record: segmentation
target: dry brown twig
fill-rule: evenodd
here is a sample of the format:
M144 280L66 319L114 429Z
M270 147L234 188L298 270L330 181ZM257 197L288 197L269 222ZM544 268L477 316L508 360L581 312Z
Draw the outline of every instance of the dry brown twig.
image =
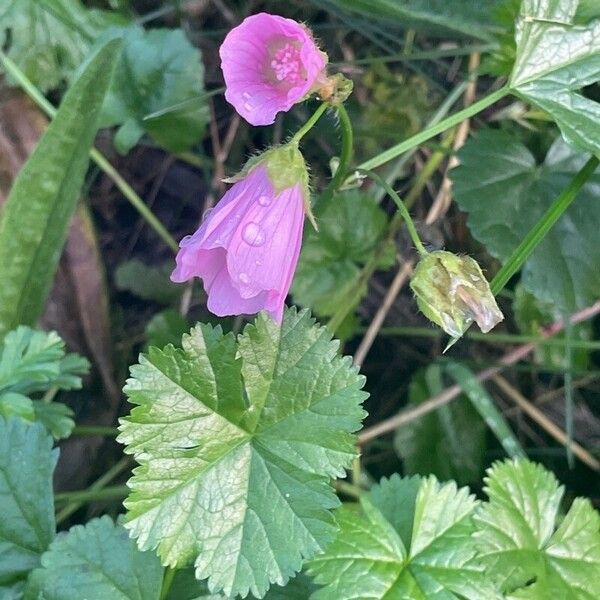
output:
M386 293L381 304L363 337L359 346L355 352L353 360L354 364L360 367L363 363L365 358L385 320L386 316L404 285L412 273L414 263L414 259L401 263L397 273Z
M431 224L445 215L450 205L452 196L451 192L452 182L448 174L450 170L458 165L459 161L454 153L448 161L444 174L444 178L425 221L426 224ZM457 127L452 149L455 154L464 144L468 137L470 129L470 119L464 119ZM463 103L465 107L473 103L476 97L477 81L477 77L473 76L464 92ZM470 73L474 73L478 69L480 62L480 53L474 53L470 55L468 69Z
M448 403L461 394L463 389L456 383L414 408L402 411L398 414L362 431L358 438L359 444L363 445L369 441L394 430L403 425ZM500 360L497 366L487 368L479 372L475 378L480 382L484 382L500 374L502 370L517 363L528 355L536 347L536 343L529 343L518 347L504 355ZM569 320L572 325L582 322L600 314L600 300L592 305L575 313ZM566 321L562 320L554 323L541 332L540 337L544 339L552 336L563 330L566 325Z
M573 454L579 458L582 462L595 471L600 471L600 462L578 443L574 440L569 441L567 434L553 422L518 390L508 382L505 378L500 375L496 375L491 378L494 382L504 393L514 403L553 438L565 447L570 446Z

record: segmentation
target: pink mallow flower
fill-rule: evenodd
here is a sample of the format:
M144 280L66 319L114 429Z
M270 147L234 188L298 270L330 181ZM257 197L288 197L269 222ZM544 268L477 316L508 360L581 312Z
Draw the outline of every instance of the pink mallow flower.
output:
M278 112L287 111L295 104L301 101L312 91L325 82L325 70L328 55L319 50L309 30L299 22L276 15L260 13L249 17L229 32L220 48L221 64L226 86L225 98L235 107L236 111L252 125L268 125L273 123Z
M286 297L290 288L300 252L305 210L309 210L308 175L303 157L296 144L291 143L267 151L247 164L241 174L232 179L235 183L214 208L207 214L198 230L193 235L182 238L171 280L180 283L195 277L201 277L208 296L208 309L217 316L248 314L266 310L277 322L281 322Z

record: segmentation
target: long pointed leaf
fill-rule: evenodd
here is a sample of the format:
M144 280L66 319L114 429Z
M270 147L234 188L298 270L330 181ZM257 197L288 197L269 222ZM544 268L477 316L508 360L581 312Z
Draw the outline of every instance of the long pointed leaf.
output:
M17 178L7 201L0 227L0 337L19 324L33 325L40 315L56 269L71 217L75 209L89 160L89 152L97 131L99 114L121 43L113 40L101 49L66 95L56 116Z

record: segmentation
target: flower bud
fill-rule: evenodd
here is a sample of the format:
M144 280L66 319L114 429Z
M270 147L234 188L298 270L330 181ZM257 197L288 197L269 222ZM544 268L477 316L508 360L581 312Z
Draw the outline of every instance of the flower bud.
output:
M502 320L503 316L490 289L489 284L476 261L469 256L459 256L446 251L434 251L424 256L415 269L410 285L416 297L418 306L425 316L438 325L447 333L454 337L460 337L474 320L482 331L486 333Z

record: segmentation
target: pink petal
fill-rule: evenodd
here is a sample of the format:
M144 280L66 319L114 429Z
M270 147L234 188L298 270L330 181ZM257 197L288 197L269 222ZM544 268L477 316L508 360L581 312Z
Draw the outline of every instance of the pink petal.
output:
M304 220L303 192L300 184L282 191L277 197L273 193L271 202L266 206L256 202L249 207L230 241L227 254L227 266L232 279L236 281L242 297L252 297L262 290L274 290L285 298L289 285L290 273L294 272L298 257L296 250L300 248L297 239L301 238Z
M276 194L264 165L258 165L242 180L233 185L204 221L195 234L182 240L171 279L176 282L182 282L197 276L201 278L208 296L208 310L219 316L254 313L264 309L277 321L281 321L284 305L299 257L304 219L303 184L298 184Z
M265 13L260 13L247 18L238 26L229 32L220 48L221 64L226 85L225 97L248 122L254 125L268 125L273 123L278 112L289 110L294 104L300 101L309 93L315 82L326 66L326 57L318 48L309 32L305 27L293 20ZM273 48L280 48L290 43L299 54L290 59L291 63L302 68L304 75L297 80L288 78L288 74L279 84L274 77L274 72L271 66Z

